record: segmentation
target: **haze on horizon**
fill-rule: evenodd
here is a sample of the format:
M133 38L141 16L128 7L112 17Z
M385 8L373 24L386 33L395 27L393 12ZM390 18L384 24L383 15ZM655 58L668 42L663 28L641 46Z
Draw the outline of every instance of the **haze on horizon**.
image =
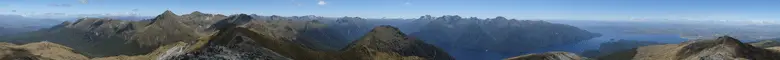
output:
M553 19L576 20L621 20L644 19L699 20L780 20L780 7L780 1L776 0L586 0L479 0L0 0L0 15L19 15L31 17L67 17L90 16L153 16L159 14L165 10L171 10L178 14L187 14L193 11L199 11L207 13L218 13L227 15L241 13L265 15L299 16L304 15L313 15L329 17L354 16L369 18L416 18L423 15L431 15L435 16L448 15L458 15L466 17L470 17L489 18L499 16L520 19Z

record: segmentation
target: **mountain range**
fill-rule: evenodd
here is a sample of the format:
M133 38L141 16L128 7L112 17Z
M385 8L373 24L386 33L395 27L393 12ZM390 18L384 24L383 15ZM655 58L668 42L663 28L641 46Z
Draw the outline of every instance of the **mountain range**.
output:
M601 36L597 33L594 33L571 26L563 24L552 23L544 21L530 20L524 20L508 19L504 17L499 17L484 19L479 19L475 17L465 18L455 15L450 15L439 17L423 16L414 23L425 22L430 22L423 24L417 24L422 26L418 32L410 34L411 35L443 48L446 50L460 50L459 52L465 51L478 52L498 52L505 57L509 57L528 53L523 51L525 51L565 44L571 44Z
M18 15L0 15L0 24L0 36L11 34L23 33L24 32L34 31L39 29L46 28L56 25L58 23L65 21L65 19L54 19L34 18L30 18Z
M778 43L770 40L744 43L736 38L729 36L724 36L713 39L692 40L677 44L634 41L617 41L613 43L605 43L596 54L581 56L575 53L563 52L532 53L527 51L558 45L572 44L600 36L602 35L565 24L553 23L541 20L519 20L500 17L481 19L474 17L465 18L455 15L447 15L439 17L435 17L428 15L415 19L372 19L356 17L344 17L332 18L313 16L301 16L285 17L273 15L269 16L262 16L251 14L243 14L227 15L202 13L197 11L188 14L178 15L170 11L166 11L152 19L134 20L124 20L108 18L81 18L74 22L66 21L51 27L29 32L0 36L0 41L9 43L0 43L0 50L8 53L0 53L0 59L50 59L83 60L89 59L98 60L222 60L241 60L245 59L268 60L447 60L462 59L467 60L493 58L512 60L630 60L634 59L645 60L700 60L721 59L730 60L737 59L760 60L776 60L778 56ZM483 53L500 53L496 55L479 56Z

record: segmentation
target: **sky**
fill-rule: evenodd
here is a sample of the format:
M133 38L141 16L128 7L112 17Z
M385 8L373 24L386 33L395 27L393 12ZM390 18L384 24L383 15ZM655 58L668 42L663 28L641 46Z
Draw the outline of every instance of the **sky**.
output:
M553 20L557 19L574 20L649 20L656 19L679 20L780 20L780 0L0 0L0 14L15 15L21 15L29 17L57 17L88 16L104 15L115 16L135 15L140 16L154 16L159 14L166 10L170 10L178 14L187 14L194 11L199 11L207 13L215 13L228 15L242 13L250 14L292 16L313 15L329 17L355 16L369 18L416 18L420 16L427 15L439 16L444 15L457 15L465 17L471 17L490 18L498 16L503 16L508 18L523 19L548 19Z

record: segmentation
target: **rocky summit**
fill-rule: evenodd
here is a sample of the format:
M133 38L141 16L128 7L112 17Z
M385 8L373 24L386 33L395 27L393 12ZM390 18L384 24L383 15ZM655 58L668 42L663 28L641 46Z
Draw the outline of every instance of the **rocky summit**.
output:
M776 51L756 47L743 43L738 40L728 36L719 37L714 40L700 40L690 41L679 44L656 45L652 46L641 47L637 49L637 55L632 59L649 60L659 60L657 59L666 60L734 60L738 59L759 60L776 60L780 59L780 54Z
M175 14L170 11L165 11L164 13L160 15L155 18L148 24L137 28L132 36L131 40L135 40L143 45L152 46L153 46L170 43L179 41L188 40L195 40L195 38L199 37L199 36L195 30L191 27L181 22L182 20L179 16Z
M384 25L376 27L360 39L355 41L344 49L348 53L352 53L359 56L372 57L371 53L397 54L403 56L414 56L431 60L450 60L454 59L441 49L429 44L425 43L422 41L415 38L409 38L397 28L391 26Z
M630 50L627 51L617 52L598 57L595 59L604 60L666 60L777 60L780 55L777 50L770 48L762 48L756 47L740 41L732 37L727 36L723 36L715 39L703 39L687 41L679 44L673 44L657 45L645 46Z
M536 54L530 54L514 57L506 59L504 60L583 60L587 58L581 57L573 53L563 52L546 52L548 53Z

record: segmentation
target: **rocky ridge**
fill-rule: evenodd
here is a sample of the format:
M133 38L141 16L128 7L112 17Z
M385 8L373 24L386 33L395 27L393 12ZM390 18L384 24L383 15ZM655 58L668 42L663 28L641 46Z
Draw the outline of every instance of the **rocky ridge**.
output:
M534 54L530 54L514 57L508 58L504 60L583 60L587 58L581 57L573 53L563 52L546 52L548 53Z
M727 36L723 36L716 39L704 39L687 41L679 44L673 44L657 45L645 46L625 51L617 52L594 58L594 59L599 60L775 60L780 59L780 51L780 47L759 48L740 41L732 37ZM535 57L527 57L530 56L553 57L565 56L569 55L554 55L534 54L530 54L528 55L524 55L509 59L520 59L520 60L533 58Z
M39 42L26 44L22 45L18 45L10 43L0 42L0 60L86 60L89 58L75 52L70 48L65 46L50 42L44 42L46 41L43 42Z
M509 19L502 17L498 17L485 19L481 19L474 17L462 17L455 15L447 15L439 17L423 16L415 21L428 22L421 26L419 31L411 34L409 34L427 42L443 48L446 50L466 50L480 52L488 51L495 52L500 52L504 55L513 55L526 54L522 51L534 50L540 48L548 47L556 45L570 44L600 36L600 34L586 31L569 25L553 23L537 20L525 20Z
M318 50L314 48L307 47L307 45L297 42L294 40L286 40L282 38L277 38L269 34L260 32L265 30L256 30L256 28L246 28L251 26L258 21L245 20L252 17L240 17L245 15L241 14L232 17L215 24L213 29L220 32L207 38L200 38L197 42L181 45L182 47L172 51L181 51L178 53L167 53L162 55L173 54L168 57L155 57L159 59L264 59L283 60L292 59L315 60L367 60L387 59L420 60L424 59L431 60L452 60L452 58L446 53L432 45L427 44L419 40L412 38L408 38L396 28L391 26L379 26L375 28L365 36L360 39L355 41L348 46L338 51L328 51ZM154 52L162 51L159 49ZM148 54L152 56L156 54ZM233 56L231 57L223 57L225 56ZM171 51L172 48L167 51Z

